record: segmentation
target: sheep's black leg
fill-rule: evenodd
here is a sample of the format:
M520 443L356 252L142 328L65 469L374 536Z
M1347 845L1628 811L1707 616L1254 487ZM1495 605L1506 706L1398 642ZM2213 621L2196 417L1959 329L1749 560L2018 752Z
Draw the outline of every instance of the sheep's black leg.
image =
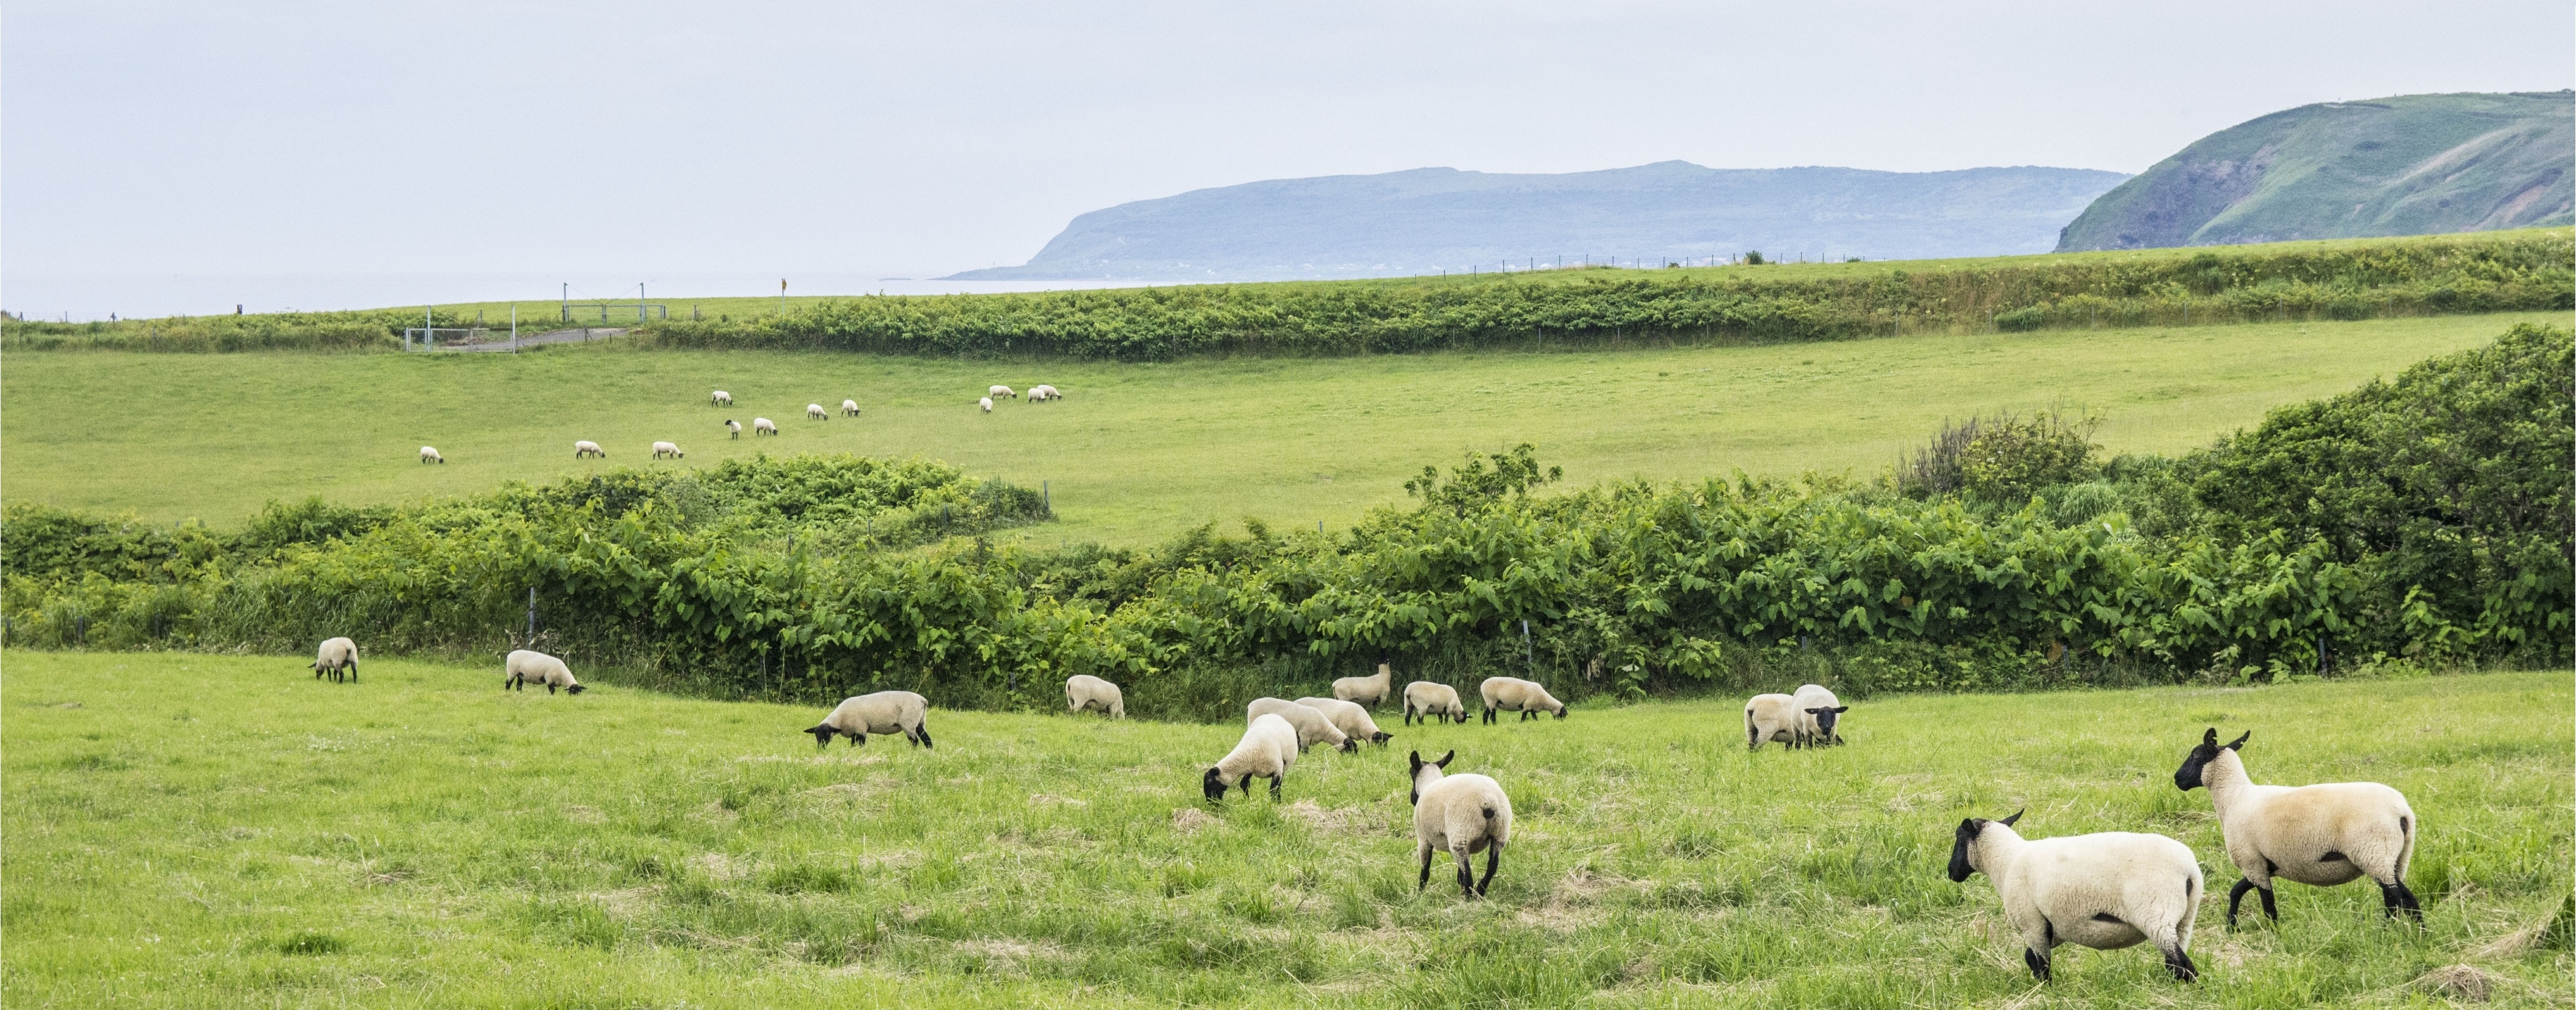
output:
M1502 847L1499 843L1488 847L1486 868L1482 879L1474 889L1480 897L1487 893L1491 881L1496 871L1499 855Z
M2050 957L2045 953L2025 948L2025 962L2039 982L2048 982L2051 978Z
M2263 910L2267 918L2277 923L2279 919L2275 903L2275 892L2273 887L2267 886L2258 889Z
M935 745L926 727L926 722L917 727L920 738L921 745L926 749L934 749Z
M1421 845L1420 850L1420 872L1417 885L1417 892L1426 888L1434 854L1434 850L1427 845Z
M1270 793L1275 802L1282 797L1282 787L1284 780L1284 774L1271 776Z
M349 682L354 684L358 678L358 666L354 661L348 665L348 674Z
M2420 923L2423 916L2419 902L2409 889L2400 881L2395 883L2381 885L2384 915L2394 919L2401 911L2410 914Z
M2231 929L2236 920L2242 899L2248 891L2255 890L2255 886L2250 879L2240 879L2231 889L2226 922Z
M2184 949L2178 945L2164 952L2165 966L2176 980L2186 982L2197 982L2197 968Z
M1478 897L1472 863L1472 855L1464 850L1452 849L1453 861L1457 869L1458 880L1463 896L1470 898Z

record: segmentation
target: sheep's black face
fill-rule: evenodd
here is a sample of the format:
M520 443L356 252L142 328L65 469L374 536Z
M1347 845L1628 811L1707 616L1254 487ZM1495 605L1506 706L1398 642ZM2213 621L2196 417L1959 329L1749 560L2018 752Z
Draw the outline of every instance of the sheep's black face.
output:
M2223 746L2218 743L2215 728L2207 728L2203 740L2190 752L2175 774L2175 784L2179 790L2186 791L2205 785L2205 767L2210 761L2215 760L2221 750L2240 750L2250 735L2250 730L2236 740Z
M1382 731L1373 733L1372 742L1381 746L1391 739L1392 734Z
M1832 738L1840 714L1848 710L1848 705L1837 707L1827 707L1811 708L1804 710L1815 718L1820 734L1828 740Z
M1206 800L1212 804L1221 802L1229 787L1223 783L1219 769L1212 767L1205 770L1203 777L1203 794Z
M1953 850L1948 867L1948 878L1955 883L1965 882L1975 871L1969 857L1970 851L1987 821L1976 818L1963 819L1956 831Z
M1555 718L1561 720L1567 718L1569 710L1564 705L1559 705L1553 714Z
M826 747L835 734L835 729L828 725L819 725L803 732L813 735L817 741L818 749Z
M1356 751L1358 747L1358 742L1356 737L1346 737L1338 749L1346 753L1352 753Z
M587 688L583 685L576 684L570 686L566 689L568 694L577 695L584 692Z

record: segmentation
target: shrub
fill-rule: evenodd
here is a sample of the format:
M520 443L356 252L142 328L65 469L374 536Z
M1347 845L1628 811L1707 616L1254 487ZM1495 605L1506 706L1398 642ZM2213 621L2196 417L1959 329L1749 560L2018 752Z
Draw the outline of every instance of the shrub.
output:
M1999 313L1992 318L1995 328L2004 332L2022 332L2040 329L2048 320L2048 310L2040 306L2028 306Z

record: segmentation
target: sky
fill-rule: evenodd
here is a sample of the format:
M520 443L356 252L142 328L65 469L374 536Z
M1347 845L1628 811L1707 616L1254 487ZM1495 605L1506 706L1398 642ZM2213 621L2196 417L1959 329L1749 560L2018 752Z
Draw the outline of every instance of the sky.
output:
M2561 2L2000 4L1454 3L659 3L241 4L19 0L0 9L0 308L42 316L347 307L554 295L560 282L605 297L643 282L674 295L774 294L777 278L803 278L799 293L875 289L964 269L1024 262L1074 215L1117 203L1263 179L1440 167L1560 173L1680 159L1720 169L1826 165L1905 171L2029 164L2138 172L2206 133L2301 103L2441 91L2555 90L2576 83L2576 12Z

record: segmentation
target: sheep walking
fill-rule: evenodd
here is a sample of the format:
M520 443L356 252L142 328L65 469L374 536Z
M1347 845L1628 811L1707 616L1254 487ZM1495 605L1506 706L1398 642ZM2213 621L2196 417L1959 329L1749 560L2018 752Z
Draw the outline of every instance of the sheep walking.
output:
M1806 745L1803 716L1797 711L1794 696L1768 692L1749 699L1745 709L1745 723L1749 750L1759 750L1763 744L1777 740L1794 750Z
M993 385L988 389L987 398L994 399L1016 398L1017 394L1009 387L1005 385Z
M993 399L990 397L979 398L978 404L982 412L988 414L992 412L994 405Z
M1799 687L1792 696L1801 724L1801 731L1808 746L1824 746L1842 743L1836 731L1840 715L1848 710L1829 689L1812 683Z
M711 406L732 406L734 402L730 393L722 390L713 390L711 397Z
M1447 685L1426 681L1416 681L1408 684L1403 691L1404 724L1409 726L1417 716L1427 725L1435 717L1444 722L1466 723L1470 719L1457 690Z
M1322 714L1351 740L1364 740L1383 747L1392 735L1380 730L1371 717L1367 708L1355 702L1317 697L1296 699L1296 704L1314 709Z
M602 448L595 442L587 440L578 440L575 444L575 458L579 459L587 456L605 458L606 454Z
M1553 712L1556 718L1563 719L1567 714L1566 706L1555 699L1538 683L1511 677L1490 677L1480 683L1480 693L1484 706L1482 721L1486 724L1496 723L1498 711L1508 710L1520 712L1522 722L1536 717L1539 712Z
M2314 886L2335 886L2366 876L2380 886L2384 915L2392 918L2403 912L2422 920L2421 904L2404 882L2421 826L2402 793L2384 784L2368 782L2320 784L2297 787L2252 784L2239 755L2251 731L2222 747L2211 727L2174 775L2177 788L2207 787L2216 809L2229 857L2243 875L2230 892L2227 920L2232 928L2242 899L2249 890L2259 891L2264 915L2278 922L2273 885L2283 879Z
M1111 719L1124 719L1123 693L1117 685L1095 676L1078 674L1068 678L1066 688L1069 711L1077 713L1096 707Z
M1299 751L1312 744L1322 743L1345 752L1356 751L1356 742L1319 710L1281 699L1266 697L1252 701L1247 707L1247 721L1257 721L1267 715L1275 715L1289 722L1297 730Z
M430 463L444 464L444 458L436 448L424 445L420 447L419 454L420 461L425 464Z
M2025 841L2012 827L2021 813L1997 821L1969 817L1958 826L1948 869L1949 880L1963 883L1973 873L1984 872L1999 892L2008 921L2023 935L2025 963L2040 982L2051 979L2050 951L2063 942L2107 951L2152 941L2175 979L2195 982L2198 972L2187 951L2204 879L2191 849L2163 835L2113 832Z
M1357 703L1373 709L1384 702L1392 693L1390 663L1380 662L1373 676L1337 678L1332 685L1333 696L1338 699Z
M342 683L344 672L347 683L355 683L358 672L358 650L353 640L346 637L335 637L323 641L319 647L316 661L311 666L317 680L328 674L333 683Z
M1435 762L1425 762L1417 750L1409 755L1413 783L1411 795L1420 871L1416 890L1427 888L1434 852L1447 851L1452 855L1463 895L1472 898L1484 897L1496 871L1500 854L1509 840L1513 816L1509 797L1491 777L1470 773L1448 776L1443 769L1455 759L1454 749ZM1471 858L1478 851L1486 852L1486 866L1481 882L1472 873Z
M739 422L732 419L726 419L723 426L728 430L730 439L737 440L741 437L743 427Z
M685 454L676 444L668 441L657 441L652 444L652 458L659 459L667 457L675 459L684 458Z
M1247 798L1251 792L1250 779L1270 778L1270 791L1274 802L1280 798L1285 774L1294 764L1300 752L1298 731L1280 715L1264 715L1253 719L1235 748L1202 774L1203 795L1210 804L1220 803L1228 789L1240 784Z
M868 734L886 735L900 732L914 747L933 748L933 742L926 728L927 701L922 695L906 691L884 691L845 699L817 725L805 731L815 736L819 750L827 746L836 734L849 737L852 747L864 745Z
M531 650L521 649L508 653L505 662L505 689L522 690L529 684L543 684L551 696L560 688L573 695L581 694L586 688L575 679L564 662L559 658Z
M753 434L755 438L764 433L776 437L780 432L775 423L766 417L755 417L752 424Z
M862 412L855 400L845 399L841 406L841 416L854 416Z
M830 419L830 414L820 403L809 403L806 413L810 420L826 420Z

